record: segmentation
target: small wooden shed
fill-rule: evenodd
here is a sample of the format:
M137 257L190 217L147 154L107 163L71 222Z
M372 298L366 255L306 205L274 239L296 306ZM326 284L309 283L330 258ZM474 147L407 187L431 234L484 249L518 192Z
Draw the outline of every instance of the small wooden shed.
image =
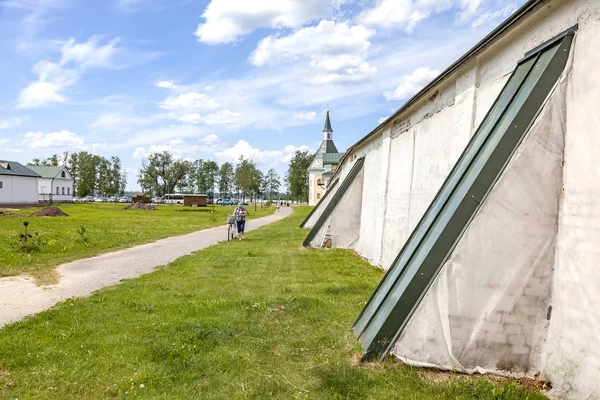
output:
M203 194L185 194L183 195L184 199L184 205L187 206L196 206L198 207L203 206L207 206L207 195Z
M141 192L137 192L131 196L131 199L132 203L150 203L151 201L150 197Z

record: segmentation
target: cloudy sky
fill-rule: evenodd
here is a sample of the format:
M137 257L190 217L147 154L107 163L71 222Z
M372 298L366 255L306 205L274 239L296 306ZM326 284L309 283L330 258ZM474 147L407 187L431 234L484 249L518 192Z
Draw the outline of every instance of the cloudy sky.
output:
M0 140L0 158L24 162L57 153L85 150L106 156L119 155L129 173L128 188L137 188L135 172L144 157L154 151L168 150L180 158L234 161L241 155L254 159L263 170L274 166L282 175L290 157L296 149L315 150L321 139L325 110L329 105L337 148L344 150L373 129L383 120L524 2L522 0L47 0L0 0Z

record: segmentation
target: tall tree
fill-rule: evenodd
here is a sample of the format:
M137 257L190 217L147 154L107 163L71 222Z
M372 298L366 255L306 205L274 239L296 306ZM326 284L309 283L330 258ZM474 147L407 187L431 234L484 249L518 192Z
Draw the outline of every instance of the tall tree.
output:
M221 165L219 172L218 184L220 196L224 198L232 195L232 189L233 181L232 176L234 176L234 168L232 164L228 162L226 162Z
M208 186L206 176L206 171L204 165L205 161L201 159L194 161L191 171L190 179L193 183L193 187L195 192L204 194L208 191Z
M267 173L265 179L265 193L268 193L269 200L272 200L273 194L277 194L279 190L281 185L280 181L280 177L275 170L276 169L271 168Z
M138 175L138 182L144 191L159 196L169 193L173 193L180 182L185 179L191 167L191 163L187 161L176 161L170 153L166 151L161 153L152 153L147 159L143 160L141 169Z
M308 202L309 175L308 170L314 156L307 151L296 151L294 157L291 159L286 177L286 181L289 187L289 192L292 199L297 201Z
M204 175L206 182L206 189L207 189L204 193L208 194L208 198L213 199L216 185L218 180L219 172L219 168L218 164L214 161L206 161L204 164Z
M246 159L242 156L240 156L239 162L236 168L236 184L241 193L244 201L248 196L252 202L255 194L258 192L260 184L260 171L256 167L253 161Z

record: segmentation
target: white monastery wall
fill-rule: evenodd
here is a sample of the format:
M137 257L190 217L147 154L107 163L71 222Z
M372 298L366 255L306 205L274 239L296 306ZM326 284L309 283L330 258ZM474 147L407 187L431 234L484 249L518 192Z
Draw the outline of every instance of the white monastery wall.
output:
M434 87L406 111L380 128L374 135L352 149L349 155L340 166L342 180L358 157L365 157L365 173L360 236L354 249L374 264L387 269L422 216L478 126L485 116L519 61L526 52L577 23L588 22L599 16L600 4L583 0L572 1L557 0L549 1L501 37L468 60L442 82Z

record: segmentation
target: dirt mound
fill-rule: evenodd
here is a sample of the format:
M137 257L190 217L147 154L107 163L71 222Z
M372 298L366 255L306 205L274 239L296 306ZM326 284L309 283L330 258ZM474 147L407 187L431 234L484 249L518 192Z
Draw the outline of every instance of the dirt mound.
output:
M151 204L147 203L141 203L137 202L139 203L134 203L126 207L125 209L138 210L153 211L157 209Z
M40 210L30 215L32 217L64 217L69 216L57 207L51 206L52 207L47 207Z

